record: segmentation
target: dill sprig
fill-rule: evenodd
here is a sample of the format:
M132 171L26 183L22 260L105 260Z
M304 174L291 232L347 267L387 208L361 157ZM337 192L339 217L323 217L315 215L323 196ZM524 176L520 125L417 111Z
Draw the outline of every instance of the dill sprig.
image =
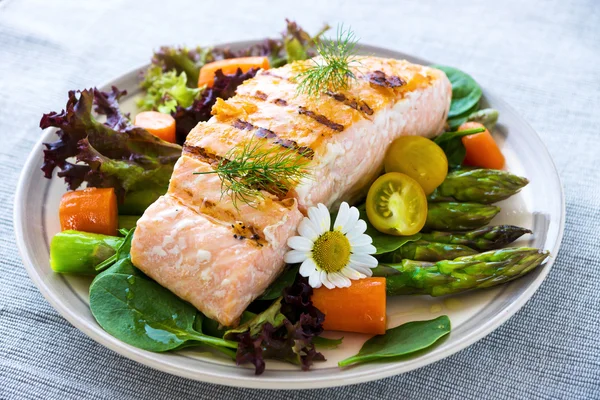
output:
M221 181L221 196L230 196L233 204L237 209L239 201L253 206L263 197L260 190L265 190L279 197L285 196L289 190L299 183L302 179L309 176L307 165L309 161L293 149L283 149L275 146L264 148L259 141L251 140L244 145L232 148L219 162L213 171L197 172L193 174L217 174Z
M343 25L338 26L335 40L322 40L317 43L316 49L321 58L312 59L314 65L303 71L294 77L295 81L298 82L297 92L313 96L317 96L321 93L328 90L333 92L347 88L349 79L357 79L351 68L356 61L355 47L358 41L354 33L350 28L344 29Z

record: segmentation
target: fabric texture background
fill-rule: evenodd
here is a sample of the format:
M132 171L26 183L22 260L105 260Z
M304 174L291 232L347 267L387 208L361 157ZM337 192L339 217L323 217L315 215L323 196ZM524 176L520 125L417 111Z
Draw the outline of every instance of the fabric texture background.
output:
M317 399L417 399L600 398L600 189L600 4L597 0L419 1L268 1L136 1L112 0L60 1L0 0L0 399ZM566 230L560 253L546 281L522 310L492 334L453 356L413 372L375 382L334 389L294 391L265 391L230 388L175 377L137 364L97 344L75 329L51 308L27 276L15 245L12 221L13 196L20 170L40 133L38 125L42 113L63 108L68 90L95 86L148 61L152 50L162 44L209 44L276 35L283 27L285 17L291 17L313 33L325 22L350 24L365 43L396 49L443 64L458 66L514 106L539 133L556 162L566 193Z

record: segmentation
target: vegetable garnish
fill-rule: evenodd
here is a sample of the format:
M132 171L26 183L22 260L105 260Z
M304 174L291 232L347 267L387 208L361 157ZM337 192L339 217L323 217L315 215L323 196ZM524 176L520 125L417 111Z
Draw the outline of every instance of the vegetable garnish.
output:
M217 174L221 180L221 186L222 196L229 196L236 207L239 201L252 206L262 198L261 190L269 192L279 197L285 196L289 190L304 179L309 178L310 172L307 168L309 160L305 158L294 149L285 149L278 147L264 147L261 142L252 139L241 147L234 147L219 162L213 171L193 173L198 175L209 174Z
M407 355L427 348L431 346L441 338L451 332L451 326L449 318L446 315L427 321L419 321L409 322L389 330L383 335L379 335L367 340L357 355L338 362L338 366L343 367L352 364L363 363L376 360Z
M417 234L424 226L427 216L427 200L423 189L417 181L407 175L397 172L390 172L381 176L373 183L368 192L366 203L366 213L371 224L379 231L391 235L401 236Z
M330 289L337 287L347 287L351 285L351 280L362 279L372 274L371 269L377 266L377 260L370 255L377 251L372 244L372 239L364 233L367 227L365 221L359 219L360 215L358 209L343 202L340 207L332 229L330 212L322 203L308 209L308 216L303 219L298 228L299 236L295 236L288 239L288 246L293 249L285 254L285 262L290 264L301 263L299 274L309 279L309 284L314 288L324 286Z
M353 332L375 334L384 334L386 329L386 279L381 277L370 277L355 282L349 287L328 289L324 287L313 290L312 302L319 310L325 314L325 320L322 327L326 330Z
M384 161L386 172L399 172L408 175L419 183L423 189L426 195L430 195L445 179L448 171L448 162L444 151L435 143L431 140L420 136L403 136L393 141L386 154Z
M343 25L339 25L337 31L336 39L331 41L321 41L317 44L316 49L320 57L312 60L314 64L307 69L301 72L294 78L298 83L297 91L315 97L328 90L334 92L348 88L348 79L357 79L351 67L358 64L355 52L355 47L358 41L354 33L350 28L344 29Z
M465 165L477 166L485 168L496 169L502 169L505 164L505 159L495 140L486 128L483 132L476 134L462 137L462 142L466 150L464 161ZM476 128L484 128L483 124L476 122L465 122L458 128L458 132Z
M126 93L113 87L111 93L104 93L95 88L78 92L70 90L68 101L64 110L59 113L53 112L44 115L39 123L41 128L57 127L59 140L51 143L44 143L44 162L42 168L46 178L50 179L55 168L59 168L58 176L64 178L71 190L75 190L85 182L90 187L113 187L119 201L119 212L141 215L147 207L166 191L175 163L181 154L181 147L161 140L142 128L133 126L126 116L119 110L118 99ZM106 123L101 123L92 114L93 111L106 117ZM77 165L67 160L73 157L77 159Z
M61 199L59 210L59 217L62 230L76 230L107 235L116 235L118 226L118 218L117 199L113 188L95 188L91 187L83 190L71 191L64 194Z
M382 263L372 271L375 276L386 277L386 290L388 295L393 296L399 295L426 294L435 297L459 293L470 290L487 288L499 285L521 277L544 263L549 256L549 252L533 248L521 247L513 247L489 251L472 255L459 257L452 260L448 259L434 262L417 261L406 259L399 263Z
M152 111L145 111L136 115L134 122L135 125L143 128L152 134L165 141L172 143L176 143L176 123L174 119L170 114L166 114L162 112Z

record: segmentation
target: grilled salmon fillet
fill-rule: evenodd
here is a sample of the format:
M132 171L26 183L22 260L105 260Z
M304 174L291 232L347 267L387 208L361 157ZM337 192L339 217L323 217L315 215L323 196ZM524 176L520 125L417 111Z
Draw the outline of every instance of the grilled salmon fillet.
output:
M280 68L262 71L239 86L235 96L226 101L219 99L212 110L214 116L207 122L199 123L188 135L182 156L175 167L168 192L147 210L138 222L131 249L132 262L145 273L208 316L226 326L235 325L245 308L266 289L282 269L287 239L294 235L306 209L319 203L335 208L343 201L354 203L361 199L370 185L382 171L385 152L393 140L402 135L434 136L444 128L451 98L451 85L444 73L438 70L400 60L371 57L361 57L354 72L357 79L350 81L347 89L334 92L326 91L319 96L309 96L297 93L296 75L312 65L312 60L290 64ZM221 181L216 174L196 174L213 170L217 161L228 157L232 148L246 145L258 141L265 147L297 152L306 161L312 176L301 181L282 198L263 191L261 201L253 206L234 202L221 193Z

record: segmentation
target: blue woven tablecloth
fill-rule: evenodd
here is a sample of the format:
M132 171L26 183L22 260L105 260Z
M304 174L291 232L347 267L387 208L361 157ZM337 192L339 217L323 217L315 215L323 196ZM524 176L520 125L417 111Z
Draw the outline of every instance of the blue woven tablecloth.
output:
M163 399L363 399L600 398L600 4L597 0L421 1L267 1L121 1L117 0L37 1L0 0L0 399L83 399ZM67 90L97 85L147 61L152 49L162 44L207 44L274 35L282 29L287 16L314 32L325 22L350 24L365 43L392 48L443 64L457 66L471 73L478 82L510 102L538 131L557 164L566 193L567 224L561 251L545 283L519 313L485 339L449 358L411 373L353 387L308 391L260 391L229 388L182 379L144 367L97 344L71 326L51 308L27 276L16 248L12 224L13 195L20 170L40 133L37 127L41 113L64 107Z

